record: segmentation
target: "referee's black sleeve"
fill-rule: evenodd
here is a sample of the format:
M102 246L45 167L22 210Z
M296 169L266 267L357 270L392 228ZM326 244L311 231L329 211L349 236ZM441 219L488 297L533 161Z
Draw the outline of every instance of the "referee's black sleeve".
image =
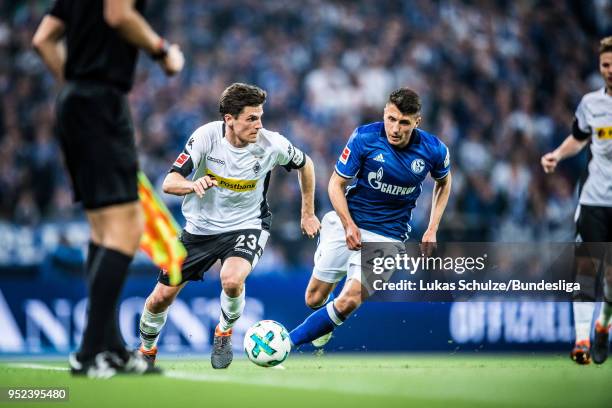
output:
M47 14L51 15L63 21L66 21L67 17L67 15L65 5L63 0L55 0L52 5L51 5L47 11Z

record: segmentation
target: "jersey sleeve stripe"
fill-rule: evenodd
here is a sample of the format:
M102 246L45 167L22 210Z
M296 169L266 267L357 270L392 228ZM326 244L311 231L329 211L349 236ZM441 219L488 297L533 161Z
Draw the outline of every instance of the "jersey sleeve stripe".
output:
M337 165L335 168L335 172L340 176L343 178L347 179L351 179L355 177L353 176L349 176L344 174L338 170Z
M434 180L442 180L446 178L450 173L450 171L447 172L442 176L438 178L435 178L434 176Z

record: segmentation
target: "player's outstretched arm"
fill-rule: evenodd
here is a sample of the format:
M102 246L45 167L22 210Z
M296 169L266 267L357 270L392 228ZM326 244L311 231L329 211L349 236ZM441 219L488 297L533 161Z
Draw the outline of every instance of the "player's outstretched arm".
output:
M314 238L320 229L320 223L314 212L315 171L312 160L307 155L305 165L298 170L298 178L300 186L302 203L301 212L301 227L302 233L310 238Z
M58 82L62 82L64 75L64 67L66 59L66 54L65 45L61 40L65 31L65 26L63 21L52 15L46 15L43 19L38 27L32 40L32 45L41 57L46 66L47 66Z
M186 179L184 176L176 172L170 172L165 178L162 187L164 193L181 196L193 193L197 194L201 199L204 195L206 190L215 186L218 184L216 179L206 176L200 178L194 181Z
M542 156L541 160L541 164L545 173L550 173L554 172L559 162L566 158L571 157L577 154L585 147L588 142L588 139L580 140L576 138L571 134L570 134L557 149Z
M450 171L445 178L435 180L432 198L432 206L430 216L429 224L421 240L423 244L422 250L428 255L430 255L437 241L436 235L439 227L440 222L448 202L450 194L452 182L452 176Z
M118 31L124 39L135 46L144 50L150 54L153 58L157 59L160 65L167 75L174 75L182 70L184 63L184 58L182 52L177 44L169 44L154 31L145 19L134 7L135 0L104 0L104 18L107 24Z
M341 177L335 171L331 177L328 186L328 192L331 202L345 229L346 240L347 246L349 250L357 250L361 249L361 234L359 229L352 218L349 211L345 193L346 188L351 180Z

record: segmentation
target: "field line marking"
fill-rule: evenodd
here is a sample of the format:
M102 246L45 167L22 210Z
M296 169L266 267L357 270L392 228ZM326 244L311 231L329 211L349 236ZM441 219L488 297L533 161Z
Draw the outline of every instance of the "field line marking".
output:
M323 390L340 393L353 393L368 395L379 395L384 393L373 391L369 391L361 389L344 389L341 387L326 387L321 384L295 383L279 383L275 380L270 380L263 378L247 380L243 378L237 378L226 375L196 373L183 371L176 371L164 370L162 376L173 379L179 379L191 381L202 382L233 383L237 383L247 385L254 385L303 390ZM69 367L54 366L41 364L27 363L8 363L3 365L8 367L38 370L61 371L68 371Z
M170 378L202 382L235 383L246 385L252 385L267 386L281 388L303 390L322 390L345 394L345 393L368 395L384 395L384 393L372 390L358 389L348 389L341 387L333 386L326 387L324 384L304 383L280 383L273 379L268 379L260 377L247 380L243 378L235 378L227 375L207 374L194 373L181 371L164 371L163 376Z
M33 369L42 370L63 371L68 371L69 369L68 367L52 366L40 364L24 363L9 363L4 365L15 368L20 368Z

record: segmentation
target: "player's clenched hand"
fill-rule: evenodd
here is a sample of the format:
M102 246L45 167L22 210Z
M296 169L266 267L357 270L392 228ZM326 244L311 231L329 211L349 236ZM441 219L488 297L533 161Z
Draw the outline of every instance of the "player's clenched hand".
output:
M541 159L541 164L545 173L550 173L554 172L557 165L559 161L558 157L552 152L545 154Z
M310 238L314 238L319 231L321 227L320 220L313 214L308 215L302 215L301 222L301 229L302 233Z
M436 232L428 229L424 234L421 241L420 248L423 256L430 256L437 247Z
M359 228L354 223L347 226L345 230L347 246L349 250L361 250L361 234Z
M172 44L169 48L166 56L158 62L166 74L170 76L176 74L182 70L184 65L184 57L182 52L177 44Z
M206 190L213 187L219 185L216 179L207 175L198 179L194 181L192 187L195 194L201 199L204 195Z

